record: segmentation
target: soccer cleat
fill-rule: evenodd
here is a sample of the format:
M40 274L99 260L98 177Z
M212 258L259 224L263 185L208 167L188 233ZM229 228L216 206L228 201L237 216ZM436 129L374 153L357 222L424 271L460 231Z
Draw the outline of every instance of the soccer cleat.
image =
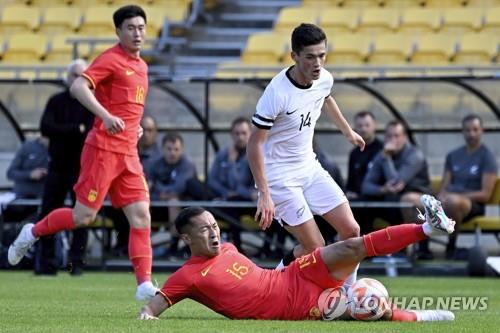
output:
M142 283L137 287L135 297L137 301L148 301L154 297L159 290L151 281L147 281Z
M421 196L421 202L424 206L425 210L425 217L426 221L433 229L446 232L446 233L450 234L454 232L455 221L454 221L447 217L440 203L437 199L430 195L425 194Z
M33 236L32 231L34 224L30 223L24 225L15 241L11 244L8 250L8 261L10 265L17 265L22 259L33 245L38 239Z
M412 310L410 311L415 313L417 317L417 321L453 321L455 320L455 316L453 312L446 310Z

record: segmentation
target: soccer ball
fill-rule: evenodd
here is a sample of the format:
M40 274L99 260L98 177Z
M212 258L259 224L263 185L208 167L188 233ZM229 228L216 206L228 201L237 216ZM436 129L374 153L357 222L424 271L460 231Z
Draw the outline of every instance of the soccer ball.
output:
M352 318L363 321L372 321L381 318L388 306L388 291L379 281L369 278L364 278L357 281L349 288L347 296L348 298L348 311Z
M336 288L330 288L323 291L320 295L318 299L318 307L322 315L322 320L330 321L340 317L347 311L347 297L345 291L341 286Z

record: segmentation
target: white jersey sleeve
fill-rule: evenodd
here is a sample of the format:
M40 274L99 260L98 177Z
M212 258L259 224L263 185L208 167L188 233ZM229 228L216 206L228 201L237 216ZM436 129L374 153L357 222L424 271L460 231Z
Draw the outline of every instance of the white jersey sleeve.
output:
M274 86L270 84L266 88L263 94L259 100L256 107L256 112L252 118L252 123L257 127L261 129L270 129L273 125L275 120L282 109L281 100Z

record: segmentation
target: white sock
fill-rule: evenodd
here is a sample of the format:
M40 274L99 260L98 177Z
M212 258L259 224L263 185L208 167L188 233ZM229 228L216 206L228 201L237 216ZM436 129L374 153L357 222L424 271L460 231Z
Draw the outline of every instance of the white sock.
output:
M31 242L39 239L37 238L33 235L32 229L33 231L34 224L29 230L29 232L27 232L27 237L28 237L30 242Z
M434 229L428 222L424 222L422 225L423 231L425 235L430 236L434 233Z
M357 273L359 266L359 264L358 264L351 274L348 276L344 282L343 287L344 287L346 291L356 282L357 278Z
M285 267L282 259L279 264L276 266L275 270L281 271L284 270Z

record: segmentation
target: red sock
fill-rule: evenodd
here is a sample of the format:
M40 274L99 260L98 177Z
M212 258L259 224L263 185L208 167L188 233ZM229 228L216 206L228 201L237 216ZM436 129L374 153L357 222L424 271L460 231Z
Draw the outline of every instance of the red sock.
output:
M397 309L392 309L392 314L391 321L409 322L413 322L417 321L417 316L415 312Z
M409 245L427 238L422 229L422 225L414 224L404 224L388 227L368 234L363 237L365 248L368 256L378 256L390 254L397 252Z
M137 283L138 285L146 281L151 281L152 253L150 234L150 228L144 229L131 228L130 231L128 251L130 259L132 263L136 277Z
M52 235L58 232L66 230L72 230L76 228L73 219L72 212L72 208L60 208L55 210L50 213L44 218L37 223L32 230L33 235L38 238L39 237L48 235Z

